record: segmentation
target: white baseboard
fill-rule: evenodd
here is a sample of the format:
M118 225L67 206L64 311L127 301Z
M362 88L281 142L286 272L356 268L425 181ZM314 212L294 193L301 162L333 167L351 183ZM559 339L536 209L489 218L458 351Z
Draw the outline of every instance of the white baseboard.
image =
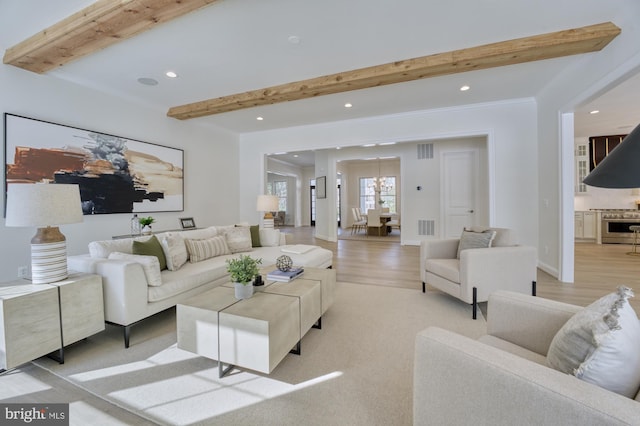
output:
M559 275L559 273L558 269L550 266L542 262L538 262L538 268L549 274L555 278L558 279Z

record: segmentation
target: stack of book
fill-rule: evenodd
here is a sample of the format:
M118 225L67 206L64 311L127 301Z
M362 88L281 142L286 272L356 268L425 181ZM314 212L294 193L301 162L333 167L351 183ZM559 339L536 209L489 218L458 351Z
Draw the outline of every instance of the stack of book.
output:
M277 281L282 282L288 282L302 275L305 270L301 267L295 267L287 271L282 271L277 269L267 274L267 280Z

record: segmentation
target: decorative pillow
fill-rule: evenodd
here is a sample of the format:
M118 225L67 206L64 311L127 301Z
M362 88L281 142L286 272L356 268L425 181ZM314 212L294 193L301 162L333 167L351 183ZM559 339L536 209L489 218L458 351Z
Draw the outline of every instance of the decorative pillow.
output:
M168 269L174 271L178 269L188 261L188 254L185 241L178 233L168 232L160 239L165 256Z
M242 226L238 227L235 227L227 230L225 234L227 244L232 253L236 253L250 251L252 250L252 244L251 235L249 227Z
M260 242L262 247L275 247L280 245L280 230L271 229L267 228L259 230L260 238Z
M486 248L490 247L496 233L494 230L487 229L481 232L476 232L467 230L463 230L458 247L457 258L460 259L460 252L466 249L477 248Z
M116 259L133 261L141 264L147 280L148 286L152 286L156 287L162 285L161 275L159 261L156 256L139 255L117 252L113 252L107 257L110 259Z
M123 239L118 239L95 241L90 242L88 246L91 257L96 258L102 258L107 259L109 255L113 252L131 253L132 247L132 238L121 238ZM147 237L138 237L134 240L139 240L143 241L149 238Z
M162 246L154 234L148 240L144 241L132 241L132 254L140 255L155 256L159 259L160 270L167 269L167 264L165 255Z
M211 238L219 234L215 226L210 226L210 227L199 229L184 230L179 232L180 236L184 239L206 239Z
M622 286L615 292L603 297L574 315L557 333L551 343L547 357L547 365L562 372L574 375L580 379L633 399L640 388L640 323L636 314L627 299L634 295L631 289Z
M252 247L261 247L261 241L260 237L259 226L257 225L253 225L255 226L250 226L250 232L252 244Z
M225 236L218 236L207 239L199 240L184 239L189 256L189 260L192 264L210 258L231 253L227 244Z

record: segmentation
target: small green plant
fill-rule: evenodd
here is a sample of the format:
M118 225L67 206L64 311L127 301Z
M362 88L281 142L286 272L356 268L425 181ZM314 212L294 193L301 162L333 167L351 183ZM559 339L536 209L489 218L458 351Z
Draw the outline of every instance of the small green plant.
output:
M248 255L240 255L240 258L230 259L226 259L227 266L227 270L230 274L231 281L241 283L245 285L249 284L259 273L258 265L262 263L262 259L256 259L252 258Z
M140 217L139 219L139 223L143 226L147 226L152 224L156 220L152 217L150 216L148 217Z

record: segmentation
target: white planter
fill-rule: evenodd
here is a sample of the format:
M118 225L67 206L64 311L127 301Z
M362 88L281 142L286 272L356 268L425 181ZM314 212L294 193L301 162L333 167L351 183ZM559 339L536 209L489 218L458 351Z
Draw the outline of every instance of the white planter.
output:
M146 225L142 228L141 233L144 235L148 235L152 234L152 229L150 225Z
M247 299L251 297L252 297L254 288L253 287L252 283L251 282L245 285L241 283L234 283L235 291L235 297L238 299Z

